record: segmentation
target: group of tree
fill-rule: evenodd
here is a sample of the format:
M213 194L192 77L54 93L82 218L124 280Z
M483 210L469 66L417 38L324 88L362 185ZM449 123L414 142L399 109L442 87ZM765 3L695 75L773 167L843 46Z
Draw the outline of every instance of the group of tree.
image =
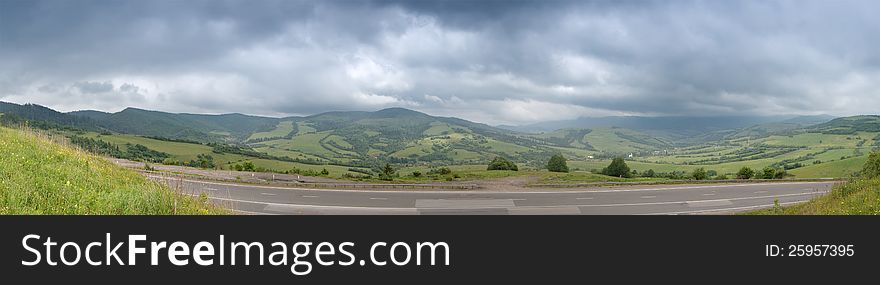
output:
M759 171L756 171L748 167L742 167L736 174L736 179L781 179L789 175L783 168L776 168L768 166Z
M211 155L203 154L198 154L196 158L197 159L191 160L187 163L186 162L186 166L194 167L206 169L212 169L216 167L212 156Z
M487 170L507 170L518 171L518 168L516 164L502 157L498 156L493 159L489 164L487 168Z
M70 143L77 146L82 149L97 154L110 156L116 158L147 162L158 163L162 162L170 157L167 153L156 151L139 144L125 144L124 149L118 146L101 140L78 136L71 136L69 139Z
M600 173L609 176L617 177L626 178L632 177L632 173L629 167L626 163L623 158L618 157L614 158L609 166L604 168Z

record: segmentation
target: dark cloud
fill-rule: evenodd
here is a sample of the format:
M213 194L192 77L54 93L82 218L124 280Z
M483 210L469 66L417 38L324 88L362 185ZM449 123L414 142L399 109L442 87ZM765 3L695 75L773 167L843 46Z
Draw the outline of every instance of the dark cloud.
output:
M633 114L637 115L850 114L876 112L872 106L880 105L880 54L877 50L880 20L872 14L880 5L867 1L443 1L6 1L0 3L0 100L40 103L61 109L96 108L114 111L135 103L139 107L186 112L237 112L272 115L307 114L330 110L368 110L396 106L493 123L518 123L589 116Z
M73 86L82 93L104 93L108 92L113 91L114 87L111 82L76 82Z

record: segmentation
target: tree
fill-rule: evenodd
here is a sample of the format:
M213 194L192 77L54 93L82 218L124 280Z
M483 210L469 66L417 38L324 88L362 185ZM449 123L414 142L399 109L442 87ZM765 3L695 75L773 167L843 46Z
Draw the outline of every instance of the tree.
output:
M645 177L654 177L655 175L655 173L653 169L646 170L648 171L643 172L642 176Z
M569 169L566 162L565 158L560 154L557 154L552 156L548 162L547 167L548 170L552 172L569 172Z
M785 169L779 168L781 169L776 169L774 179L782 179L786 176L788 175Z
M753 172L755 171L750 168L746 167L742 167L737 173L736 178L739 179L749 179L753 177L755 173Z
M880 177L880 152L874 152L869 155L868 159L863 167L862 174L865 178L871 179Z
M716 170L710 170L706 171L706 173L709 177L713 177L718 176L718 174Z
M325 168L323 168L321 172L321 175L325 176L329 175L329 171Z
M498 156L493 159L490 163L487 168L487 170L509 170L518 171L518 168L516 164L502 157Z
M395 171L391 165L387 163L386 163L384 167L382 169L381 178L385 180L392 180L393 174L394 176Z
M776 176L776 169L768 166L768 167L763 168L760 178L767 179L774 179Z
M614 158L610 165L604 169L603 169L602 173L605 175L617 177L630 177L630 168L626 164L623 158L617 157L619 158Z
M698 180L706 180L708 177L707 173L704 168L701 167L694 170L691 175L693 179Z

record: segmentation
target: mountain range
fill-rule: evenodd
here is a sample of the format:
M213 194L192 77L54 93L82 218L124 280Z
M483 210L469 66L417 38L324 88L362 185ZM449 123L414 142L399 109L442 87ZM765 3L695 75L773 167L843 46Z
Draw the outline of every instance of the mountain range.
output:
M88 110L63 113L38 105L0 102L0 113L15 115L33 121L45 121L86 130L207 143L223 143L241 146L276 157L285 157L343 164L378 158L399 162L434 162L461 163L486 161L496 156L504 156L519 161L530 161L560 152L572 157L612 156L641 151L650 151L746 137L754 138L789 132L839 132L872 130L879 121L873 116L851 117L834 119L829 116L686 117L604 117L542 123L516 127L502 126L496 127L452 117L440 117L402 108L390 108L372 112L356 111L327 112L314 115L277 118L236 114L209 115L199 114L181 114L130 108L114 113Z

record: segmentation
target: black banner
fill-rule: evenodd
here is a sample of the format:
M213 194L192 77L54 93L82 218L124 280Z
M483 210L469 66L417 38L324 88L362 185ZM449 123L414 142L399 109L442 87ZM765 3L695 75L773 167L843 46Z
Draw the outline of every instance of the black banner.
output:
M270 282L339 284L345 282L405 284L449 282L561 283L565 280L581 283L597 280L672 280L701 282L695 276L715 276L724 280L752 280L762 283L770 278L785 280L828 278L839 280L871 275L880 255L877 230L880 219L864 217L640 216L403 216L278 216L164 217L128 216L115 217L51 216L0 216L2 275L8 280L24 280L34 284L62 281L86 281L90 283L163 282L195 282L217 284ZM129 261L129 240L132 236L143 251ZM230 243L257 243L263 247L263 254L256 245L248 251L240 244L235 254L231 253ZM169 247L177 241L175 261L187 260L188 265L174 265L169 255ZM203 263L211 258L212 265L199 265L193 255L199 249ZM298 261L297 274L291 268L295 254L302 254ZM284 265L271 265L270 259L280 263L284 251L288 257ZM118 247L107 266L107 251ZM333 265L321 265L316 258L317 251L322 251L321 262ZM153 253L152 243L166 245ZM222 266L219 252L222 247L224 252ZM418 262L416 250L422 245ZM206 255L209 243L213 253ZM96 243L86 252L86 246Z

